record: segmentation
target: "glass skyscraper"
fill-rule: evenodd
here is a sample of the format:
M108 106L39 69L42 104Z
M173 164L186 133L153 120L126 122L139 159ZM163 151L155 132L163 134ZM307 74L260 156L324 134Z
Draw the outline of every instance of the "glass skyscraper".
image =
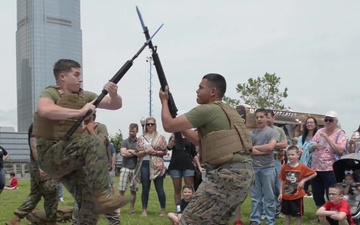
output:
M37 100L42 90L46 87L55 84L55 79L52 71L54 63L61 58L73 59L82 65L82 33L80 23L80 0L17 0L17 20L16 43L17 89L18 132L22 132L27 131L37 107Z

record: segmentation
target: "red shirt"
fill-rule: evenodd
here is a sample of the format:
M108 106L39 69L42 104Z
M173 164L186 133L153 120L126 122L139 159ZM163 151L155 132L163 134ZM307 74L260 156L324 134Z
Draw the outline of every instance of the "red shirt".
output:
M347 201L345 200L341 200L341 202L335 205L335 204L330 201L326 202L323 206L327 211L331 211L344 212L346 213L347 220L350 221L350 225L355 225L355 224L352 219L350 211L350 208Z
M16 188L18 185L18 181L16 177L14 177L10 179L10 188Z

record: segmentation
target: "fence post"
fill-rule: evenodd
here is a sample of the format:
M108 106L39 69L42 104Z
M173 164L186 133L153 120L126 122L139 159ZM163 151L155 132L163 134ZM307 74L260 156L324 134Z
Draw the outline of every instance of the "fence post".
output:
M23 163L21 165L21 177L25 177L25 165L27 164Z
M13 165L13 171L16 175L17 173L17 167L16 163L11 164Z

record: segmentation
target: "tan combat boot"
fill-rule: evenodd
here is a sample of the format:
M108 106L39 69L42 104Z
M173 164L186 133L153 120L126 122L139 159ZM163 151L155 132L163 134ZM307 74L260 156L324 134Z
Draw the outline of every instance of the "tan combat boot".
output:
M129 203L133 200L133 196L128 196L126 197L118 195L113 194L109 194L109 193L105 191L96 196L94 201L95 205L95 209L97 210L98 214L104 214L112 212L117 209L122 207Z
M18 217L15 217L11 219L6 222L7 225L20 225L20 220L22 220Z

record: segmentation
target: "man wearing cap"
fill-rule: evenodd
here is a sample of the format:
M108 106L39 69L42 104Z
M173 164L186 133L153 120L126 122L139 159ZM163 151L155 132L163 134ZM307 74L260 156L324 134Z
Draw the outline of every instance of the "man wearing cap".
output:
M325 121L325 126L317 131L313 138L313 140L316 144L310 147L309 151L313 153L311 168L316 171L317 175L311 182L313 194L313 198L316 205L319 208L325 204L324 191L325 189L327 195L330 186L336 183L336 181L332 166L335 161L341 157L345 150L346 144L346 135L344 131L338 127L338 115L335 111L330 111L325 114L324 123Z

